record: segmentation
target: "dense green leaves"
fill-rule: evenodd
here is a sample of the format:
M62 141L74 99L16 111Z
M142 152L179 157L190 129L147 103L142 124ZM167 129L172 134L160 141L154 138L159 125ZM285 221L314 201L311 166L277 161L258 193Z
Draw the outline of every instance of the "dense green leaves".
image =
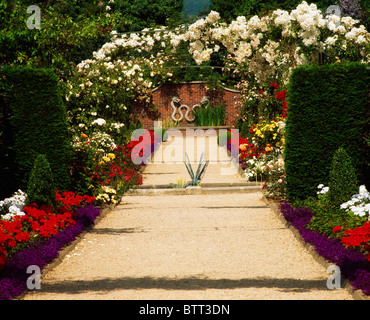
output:
M5 67L0 72L0 83L6 110L8 114L8 127L4 130L10 133L8 137L11 141L5 141L5 145L12 151L11 155L7 160L14 168L14 175L18 188L25 188L36 158L38 154L45 154L50 164L56 186L61 190L68 189L70 182L71 150L66 111L62 102L57 76L51 70L26 67L21 68Z
M63 1L23 1L15 0L0 4L0 19L2 27L0 31L0 64L31 65L38 67L51 67L61 71L61 75L68 76L72 67L83 59L89 58L94 50L98 48L106 41L106 37L117 23L125 23L120 18L119 14L108 15L102 1L78 1L73 0ZM27 29L27 19L31 16L26 12L29 5L38 5L41 13L41 29Z
M357 175L355 169L352 164L352 160L344 148L339 148L335 153L333 157L331 170L329 176L329 194L330 202L334 205L339 206L343 203L351 199L352 195L356 194L358 190L358 184Z
M304 198L315 195L317 185L322 184L327 185L333 155L339 147L344 147L353 160L353 165L360 174L360 183L366 183L369 169L364 168L366 145L364 137L366 131L368 86L370 72L365 65L358 63L349 63L347 64L335 64L320 66L315 65L299 67L293 71L288 88L288 100L289 110L286 125L286 140L285 159L288 187L288 197L293 198Z
M139 31L145 28L161 25L167 25L174 21L178 21L183 7L181 0L160 0L162 1L154 0L117 0L110 5L122 15L123 19L128 22L128 29L131 31ZM122 28L117 31L127 31L127 28L122 30Z
M56 191L52 174L49 163L46 156L42 154L40 154L36 157L33 168L31 172L29 182L28 180L27 195L26 204L30 205L34 203L39 206L44 205L55 205L55 195Z

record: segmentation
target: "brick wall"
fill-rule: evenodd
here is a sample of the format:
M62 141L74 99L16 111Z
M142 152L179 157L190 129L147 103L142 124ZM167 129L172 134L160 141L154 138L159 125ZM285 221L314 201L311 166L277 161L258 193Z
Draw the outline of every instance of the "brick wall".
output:
M222 102L226 109L226 125L233 127L237 118L238 108L236 105L240 93L237 91L225 88L218 91L207 91L205 82L188 82L190 83L168 84L164 84L153 90L153 102L158 110L157 114L147 111L145 107L138 105L135 111L144 128L152 129L154 122L159 120L163 122L167 119L172 119L171 117L173 110L171 106L171 99L175 96L181 100L180 104L189 106L190 110L196 104L200 105L203 97L208 97L211 104L216 106ZM189 125L189 122L184 117L180 125L185 126ZM188 117L193 118L192 112ZM185 116L185 110L182 110L182 111Z

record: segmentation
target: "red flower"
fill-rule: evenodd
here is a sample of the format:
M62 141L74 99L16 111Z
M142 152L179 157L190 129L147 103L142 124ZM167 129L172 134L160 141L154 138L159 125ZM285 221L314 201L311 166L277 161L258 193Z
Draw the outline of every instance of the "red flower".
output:
M268 86L271 88L279 88L279 85L275 82L272 83Z
M335 226L333 229L333 233L340 231L342 228L341 226Z
M276 92L276 98L282 101L285 101L286 95L286 90L282 90L284 91Z
M21 241L28 242L30 238L30 234L27 232L22 232L18 234L15 237L15 239L19 242L23 242Z

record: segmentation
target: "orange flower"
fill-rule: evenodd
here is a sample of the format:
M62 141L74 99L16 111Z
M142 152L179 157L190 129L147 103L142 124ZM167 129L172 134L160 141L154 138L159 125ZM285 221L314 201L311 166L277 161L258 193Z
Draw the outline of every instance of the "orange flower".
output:
M86 134L82 133L81 132L81 137L84 138L88 138L88 136Z

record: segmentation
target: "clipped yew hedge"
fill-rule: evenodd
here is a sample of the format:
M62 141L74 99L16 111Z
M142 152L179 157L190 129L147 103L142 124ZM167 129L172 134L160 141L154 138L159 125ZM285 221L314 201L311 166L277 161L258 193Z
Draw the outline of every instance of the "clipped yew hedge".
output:
M0 170L6 175L9 185L26 190L29 177L36 158L39 154L44 154L49 162L56 187L60 190L67 190L70 185L71 151L66 110L62 101L60 89L58 84L59 80L55 73L49 69L40 69L28 67L17 67L5 66L0 71L0 92L2 103L2 122L6 136L1 142L1 148L4 153ZM16 190L0 190L5 194Z
M286 125L286 136L285 159L288 199L304 199L310 196L315 196L319 184L327 185L333 156L336 150L341 147L345 149L352 159L360 183L369 184L369 167L366 159L369 154L368 146L365 139L366 133L369 129L368 104L370 72L367 65L359 63L350 63L340 64L334 64L301 66L293 70L288 87L288 100L289 110Z

